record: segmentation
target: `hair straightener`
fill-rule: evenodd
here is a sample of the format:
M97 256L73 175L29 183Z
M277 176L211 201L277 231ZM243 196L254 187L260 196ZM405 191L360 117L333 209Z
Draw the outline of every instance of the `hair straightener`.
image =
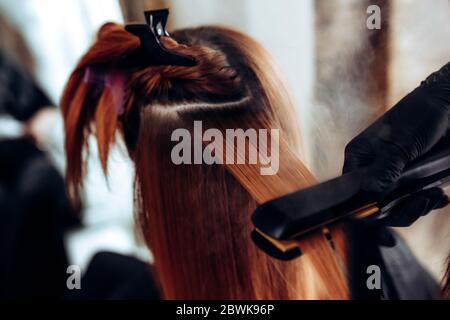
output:
M271 256L283 260L290 260L298 257L302 254L298 243L302 237L348 218L381 219L389 214L391 209L405 198L415 193L429 188L438 187L444 188L450 184L450 136L448 135L435 145L432 149L412 163L405 169L397 183L389 190L380 195L366 192L361 189L361 183L364 176L364 169L354 171L317 185L266 202L257 207L252 216L252 221L255 228L252 233L252 239L259 248Z

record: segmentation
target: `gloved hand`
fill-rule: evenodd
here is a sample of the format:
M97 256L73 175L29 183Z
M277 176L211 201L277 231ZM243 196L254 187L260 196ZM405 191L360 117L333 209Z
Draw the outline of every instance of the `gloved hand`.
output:
M346 146L345 153L344 173L358 168L367 167L366 175L362 187L365 191L381 193L390 187L400 176L406 165L426 152L450 131L450 62L443 68L429 76L420 86L406 96L391 109L355 138ZM412 195L393 208L390 215L382 222L389 226L407 226L411 224L421 216L432 210L446 206L449 202L448 198L440 188L433 188Z

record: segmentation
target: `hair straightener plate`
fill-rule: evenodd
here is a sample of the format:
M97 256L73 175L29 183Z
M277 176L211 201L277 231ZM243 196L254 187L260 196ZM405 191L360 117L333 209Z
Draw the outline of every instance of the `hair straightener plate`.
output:
M262 204L256 209L252 216L252 221L255 229L252 233L252 239L258 247L271 256L283 260L291 260L301 255L298 239L311 232L320 230L327 226L346 218L357 218L380 219L389 214L391 208L408 196L426 189L436 187L444 188L450 184L450 136L448 135L435 145L432 149L412 163L405 169L397 183L389 190L382 194L367 193L360 188L364 174L364 169L351 172L334 179L316 185L272 200Z

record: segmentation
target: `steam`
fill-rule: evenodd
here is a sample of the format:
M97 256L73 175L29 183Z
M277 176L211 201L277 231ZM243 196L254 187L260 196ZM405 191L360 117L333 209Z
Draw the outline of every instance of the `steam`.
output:
M367 17L366 11L369 1L347 0L318 0L316 10L316 28L317 82L315 90L315 101L311 117L313 121L312 125L313 167L314 174L321 180L339 175L342 167L343 159L343 151L348 141L362 130L375 118L382 107L376 100L384 93L378 88L370 87L373 80L373 71L379 70L376 65L372 66L379 48L373 48L368 40L370 33L379 31L367 29L365 24ZM381 44L389 50L390 58L387 72L389 72L389 88L387 105L391 106L413 89L432 72L438 69L450 60L450 5L448 0L423 1L419 0L397 0L389 2L391 11L389 37L389 43ZM437 279L441 278L445 260L450 249L449 234L450 215L439 213L430 213L427 217L419 220L403 234L415 254ZM382 8L382 32L387 17ZM449 208L442 210L448 213Z
M373 95L378 95L373 87L372 64L375 57L374 49L370 46L369 39L370 32L381 32L377 30L368 30L366 26L367 13L366 15L367 4L357 0L318 0L316 10L316 36L317 76L315 92L315 101L312 113L313 156L315 165L313 171L320 180L326 179L340 174L343 162L343 150L348 141L371 122L379 110L373 106Z

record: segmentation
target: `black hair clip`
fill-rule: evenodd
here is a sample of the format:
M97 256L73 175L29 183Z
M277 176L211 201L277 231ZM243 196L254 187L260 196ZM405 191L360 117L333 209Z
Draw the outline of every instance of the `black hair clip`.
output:
M129 24L125 26L126 31L131 33L139 37L141 42L140 50L134 54L123 58L135 65L145 66L168 65L189 66L193 66L197 63L193 58L173 52L163 47L160 41L160 37L169 35L165 28L169 13L169 9L163 9L159 10L147 11L144 12L147 24Z

